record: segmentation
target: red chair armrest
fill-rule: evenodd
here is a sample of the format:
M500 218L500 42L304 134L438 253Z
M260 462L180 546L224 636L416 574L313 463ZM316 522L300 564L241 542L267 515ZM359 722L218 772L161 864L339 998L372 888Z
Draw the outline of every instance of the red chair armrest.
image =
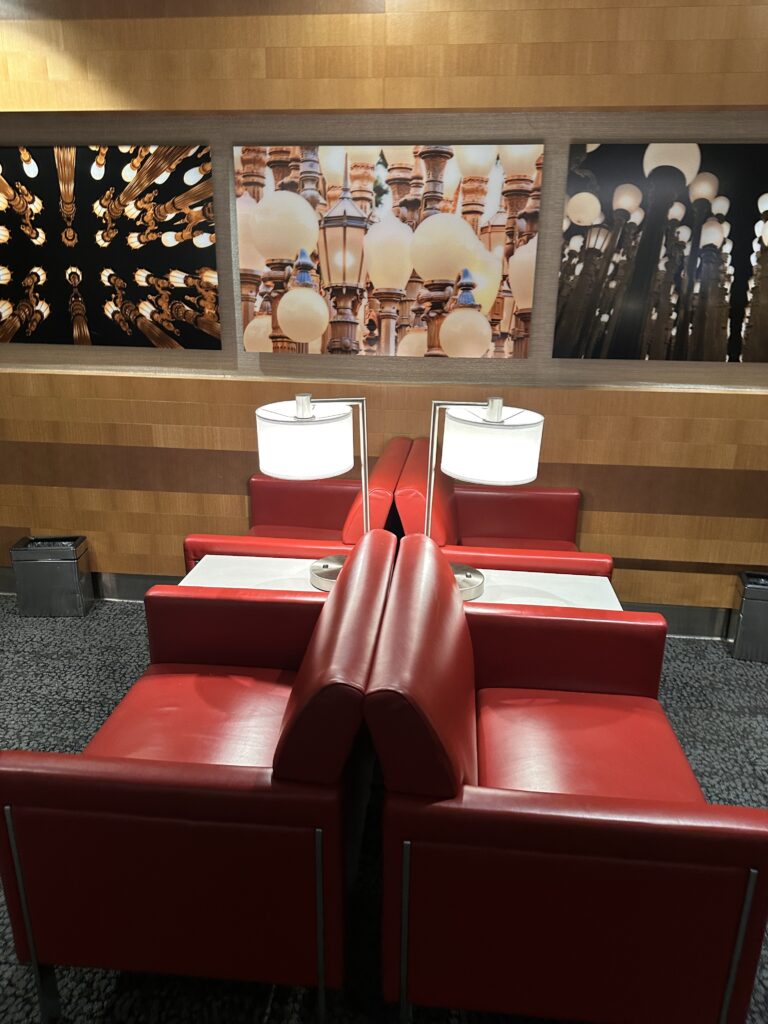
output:
M322 556L334 554L348 554L352 549L352 545L337 541L249 536L207 535L188 535L184 541L184 551L186 568L189 572L206 554L243 556L250 557L286 557L314 559Z
M661 614L565 608L477 605L466 608L474 655L476 688L511 686L530 689L547 689L657 697L664 654L667 625Z
M613 560L610 555L599 553L522 549L489 548L447 545L441 549L450 560L465 563L481 569L494 569L604 576L610 579L613 571Z

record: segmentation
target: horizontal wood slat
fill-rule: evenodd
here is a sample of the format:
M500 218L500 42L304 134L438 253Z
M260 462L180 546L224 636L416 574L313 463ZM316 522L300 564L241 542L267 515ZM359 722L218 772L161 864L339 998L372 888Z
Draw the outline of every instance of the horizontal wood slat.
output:
M115 5L79 3L71 4L36 3L30 19L0 18L0 103L5 110L208 110L527 109L763 105L768 99L765 43L768 38L768 4L706 0L662 4L657 0L541 0L372 0L311 3L294 0L249 5L240 0L206 6L197 1L156 6L145 0L132 5L131 17L114 17Z

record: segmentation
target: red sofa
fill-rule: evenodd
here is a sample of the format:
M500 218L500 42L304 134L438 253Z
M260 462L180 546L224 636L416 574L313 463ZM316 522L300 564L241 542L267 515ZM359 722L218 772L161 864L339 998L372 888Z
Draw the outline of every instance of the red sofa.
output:
M529 487L488 487L457 483L437 468L433 500L431 536L451 561L466 562L478 568L512 569L611 576L613 564L609 555L578 552L576 541L580 496L579 490ZM428 465L428 439L415 439L395 489L395 504L406 535L424 533Z
M768 812L707 804L657 697L667 624L655 614L462 604L446 561L434 543L421 535L402 540L363 710L382 768L387 793L383 825L383 985L386 999L421 1004L611 1024L733 1024L745 1020L768 909Z
M18 958L34 965L44 1021L57 1018L51 965L85 966L318 986L322 1012L324 986L342 985L345 875L362 806L353 804L354 782L344 771L362 724L362 702L394 561L396 538L378 529L361 538L330 595L157 586L145 596L152 663L80 755L0 752L0 798L5 811L0 833L0 865Z
M318 481L280 480L255 473L249 481L250 507L250 531L244 536L190 534L183 542L187 572L206 554L299 557L314 558L322 555L347 554L363 534L361 483L358 479L340 478ZM370 528L385 528L392 509L395 488L411 447L410 438L394 437L387 442L369 476Z

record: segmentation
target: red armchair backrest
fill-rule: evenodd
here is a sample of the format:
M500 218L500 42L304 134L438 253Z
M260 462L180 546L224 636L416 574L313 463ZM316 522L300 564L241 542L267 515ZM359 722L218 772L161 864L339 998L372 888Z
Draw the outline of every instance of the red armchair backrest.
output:
M384 528L392 506L395 489L411 448L411 439L403 437L394 437L389 440L380 455L370 475L369 482L369 499L371 528ZM363 533L362 492L358 490L344 522L341 541L352 544L359 540Z
M363 695L367 684L395 558L396 537L382 529L365 534L349 557L321 612L293 685L284 716L273 762L273 775L277 779L330 785L338 781L362 721Z
M579 490L570 488L514 487L476 486L463 484L456 488L456 511L459 536L463 538L505 537L547 541L555 540L572 544L576 542L581 495Z
M390 791L441 798L453 797L465 783L477 784L477 762L475 692L472 647L462 601L449 564L434 542L422 535L405 536L400 547L371 676L364 702L364 713L382 767L386 786Z
M423 437L413 440L410 452L395 490L395 503L406 535L423 533L425 520L429 441ZM433 499L431 536L440 547L459 543L458 529L452 480L437 469Z

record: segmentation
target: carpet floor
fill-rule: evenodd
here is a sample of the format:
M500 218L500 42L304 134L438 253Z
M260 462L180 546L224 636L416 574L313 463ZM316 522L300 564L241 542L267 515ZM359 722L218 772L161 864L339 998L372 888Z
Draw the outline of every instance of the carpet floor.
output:
M99 602L85 619L43 619L19 617L12 597L0 597L0 748L72 752L81 750L148 662L143 606L137 603ZM768 665L733 661L725 642L672 639L668 640L661 699L709 801L768 808ZM70 1024L300 1024L313 1020L314 994L306 990L100 971L58 969L57 974L65 1019ZM31 973L16 962L4 901L0 897L0 1023L25 1024L38 1020ZM377 1003L374 985L365 977L354 996L329 993L329 1019L336 1024L358 1024L387 1018L391 1011ZM414 1024L525 1024L522 1018L415 1009ZM768 1024L768 941L764 946L748 1024ZM375 838L364 844L363 872L375 870ZM370 900L360 899L361 908L370 907Z

